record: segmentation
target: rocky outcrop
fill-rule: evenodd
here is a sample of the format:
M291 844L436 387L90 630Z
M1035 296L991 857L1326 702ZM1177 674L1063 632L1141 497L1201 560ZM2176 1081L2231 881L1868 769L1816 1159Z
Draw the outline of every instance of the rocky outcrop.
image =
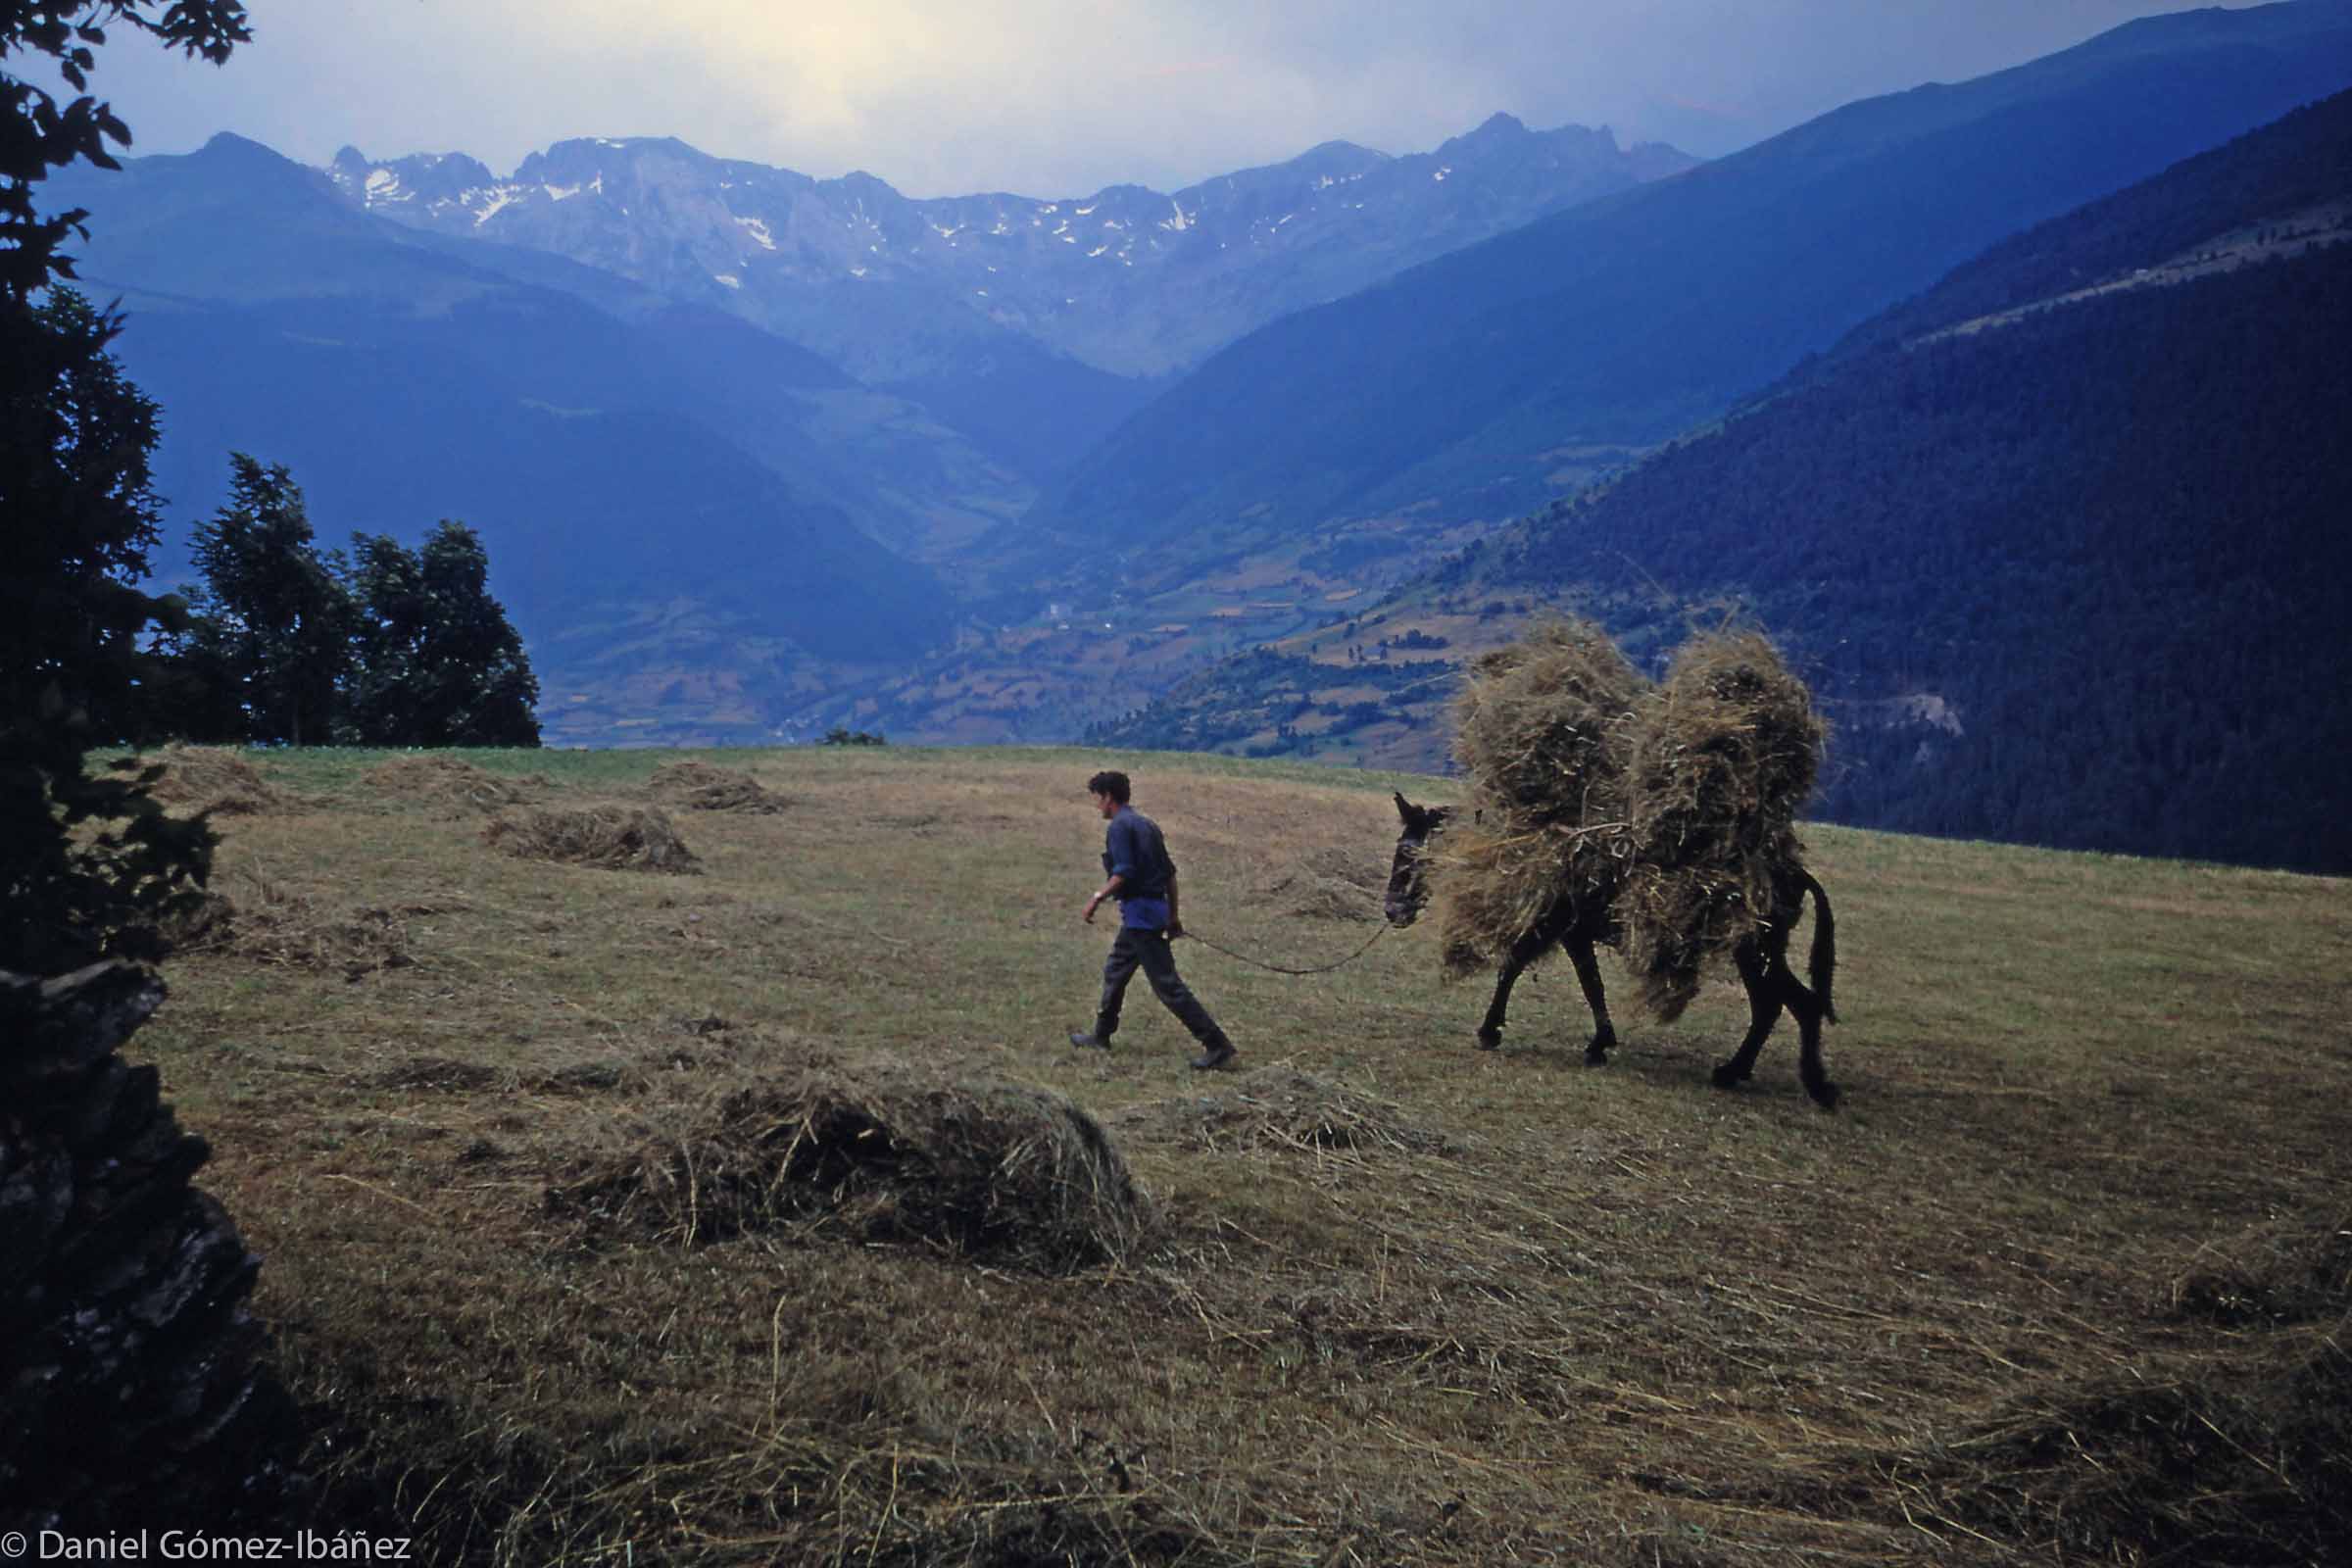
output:
M297 1421L290 1399L260 1360L267 1335L245 1304L260 1264L220 1205L189 1183L210 1152L203 1140L183 1132L160 1097L157 1069L123 1062L118 1050L164 1000L163 982L146 969L111 960L48 980L0 970L0 1532L263 1525L281 1517L291 1497Z

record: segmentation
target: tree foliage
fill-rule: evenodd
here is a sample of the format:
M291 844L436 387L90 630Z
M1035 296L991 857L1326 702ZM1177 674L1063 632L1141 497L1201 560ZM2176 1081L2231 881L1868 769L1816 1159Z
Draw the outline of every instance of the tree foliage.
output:
M191 897L209 869L210 833L203 823L171 819L143 790L149 777L88 776L83 754L97 741L129 738L138 730L142 678L155 667L141 641L150 628L181 625L183 606L139 592L158 516L148 468L156 438L156 407L125 380L107 350L121 322L52 283L73 273L59 249L84 213L40 214L33 189L50 172L78 161L115 168L106 143L129 144L129 130L108 106L85 93L109 25L121 24L217 64L248 36L239 0L0 0L0 67L23 55L46 56L78 97L61 107L51 93L0 68L0 965L48 971L108 952L153 954L159 916Z
M195 529L192 555L203 577L189 633L170 644L180 732L200 739L305 745L344 743L383 746L538 746L537 682L518 635L488 588L489 557L476 532L462 522L443 520L415 551L388 535L354 534L351 554L318 551L302 491L284 466L233 453L230 496L215 515Z
M157 406L124 378L107 348L118 324L70 290L59 289L40 306L0 312L0 508L9 523L0 533L0 689L9 701L0 720L12 737L39 711L51 713L57 740L122 730L138 667L132 643L140 629L172 609L133 588L157 535L159 504L151 488L149 458L157 437ZM37 738L23 734L17 745L39 745Z
M230 681L234 707L244 714L244 740L320 745L330 739L338 689L349 667L354 615L336 565L318 552L301 491L282 465L265 465L247 454L235 453L229 499L194 532L192 555L207 583L199 599L195 644L202 657Z
M154 952L153 923L202 881L210 840L202 824L171 819L143 793L140 777L84 775L82 755L92 744L140 738L147 728L148 690L158 664L142 642L151 627L184 625L184 606L138 591L159 516L148 466L157 432L155 405L126 380L107 349L120 323L62 287L37 306L0 301L0 965L38 970L61 968L110 951L144 956Z
M107 143L128 147L132 133L108 104L86 93L109 27L117 24L151 36L163 45L218 65L250 36L240 0L0 0L0 62L25 54L46 56L78 96L62 106L50 92L0 69L0 299L24 301L55 277L73 277L72 263L58 251L70 234L81 231L82 209L43 216L34 202L34 188L49 172L76 162L117 169Z
M364 745L536 747L541 739L534 709L539 689L518 636L487 586L488 557L475 531L460 522L443 520L414 553L389 536L356 535L346 584L355 613L354 657L341 726L349 739Z

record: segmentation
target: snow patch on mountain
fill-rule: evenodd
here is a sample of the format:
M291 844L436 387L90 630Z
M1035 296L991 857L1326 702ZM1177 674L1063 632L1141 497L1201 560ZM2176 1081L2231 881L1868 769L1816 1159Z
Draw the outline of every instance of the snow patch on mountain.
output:
M1052 353L1120 375L1166 374L1286 313L1323 302L1571 204L1689 167L1671 148L1623 152L1610 132L1571 126L1539 134L1502 116L1436 151L1399 157L1335 140L1282 164L1235 172L1169 193L1128 183L1057 200L1000 193L915 200L863 172L829 179L706 155L673 138L579 138L557 143L502 178L462 154L376 161L346 147L327 172L352 203L406 224L547 250L687 300L708 300L716 285L733 312L833 358L852 372L898 380L945 356L950 363L1005 327ZM889 278L889 302L845 318L826 296L826 286ZM1117 258L1117 289L1103 289L1098 262Z
M503 185L486 192L481 205L472 215L473 227L478 228L522 196L521 187ZM476 193L469 191L466 196L470 197Z

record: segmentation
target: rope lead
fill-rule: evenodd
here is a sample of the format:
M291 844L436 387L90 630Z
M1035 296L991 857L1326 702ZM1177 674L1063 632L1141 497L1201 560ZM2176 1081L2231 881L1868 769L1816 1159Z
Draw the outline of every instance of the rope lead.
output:
M1228 956L1255 967L1275 973L1296 976L1320 974L1341 968L1359 957L1389 930L1388 924L1384 920L1366 941L1348 956L1330 964L1304 968L1288 967L1269 963L1233 951L1187 929L1187 937Z

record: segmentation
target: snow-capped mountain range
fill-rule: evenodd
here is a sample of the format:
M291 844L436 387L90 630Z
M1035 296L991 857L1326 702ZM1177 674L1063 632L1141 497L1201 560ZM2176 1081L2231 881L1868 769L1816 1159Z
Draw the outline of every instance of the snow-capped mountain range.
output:
M1274 317L1348 294L1413 265L1580 202L1683 171L1695 161L1662 144L1621 148L1610 131L1570 126L1540 132L1502 114L1431 153L1399 157L1334 140L1283 164L1227 174L1170 193L1118 184L1080 198L1041 199L1001 193L914 200L865 172L823 181L789 170L709 156L672 138L577 138L529 157L506 179L463 152L376 161L346 147L326 172L351 200L370 212L426 229L544 250L631 277L680 301L714 305L810 346L868 382L906 382L1016 339L1118 376L1155 376L1180 369Z

